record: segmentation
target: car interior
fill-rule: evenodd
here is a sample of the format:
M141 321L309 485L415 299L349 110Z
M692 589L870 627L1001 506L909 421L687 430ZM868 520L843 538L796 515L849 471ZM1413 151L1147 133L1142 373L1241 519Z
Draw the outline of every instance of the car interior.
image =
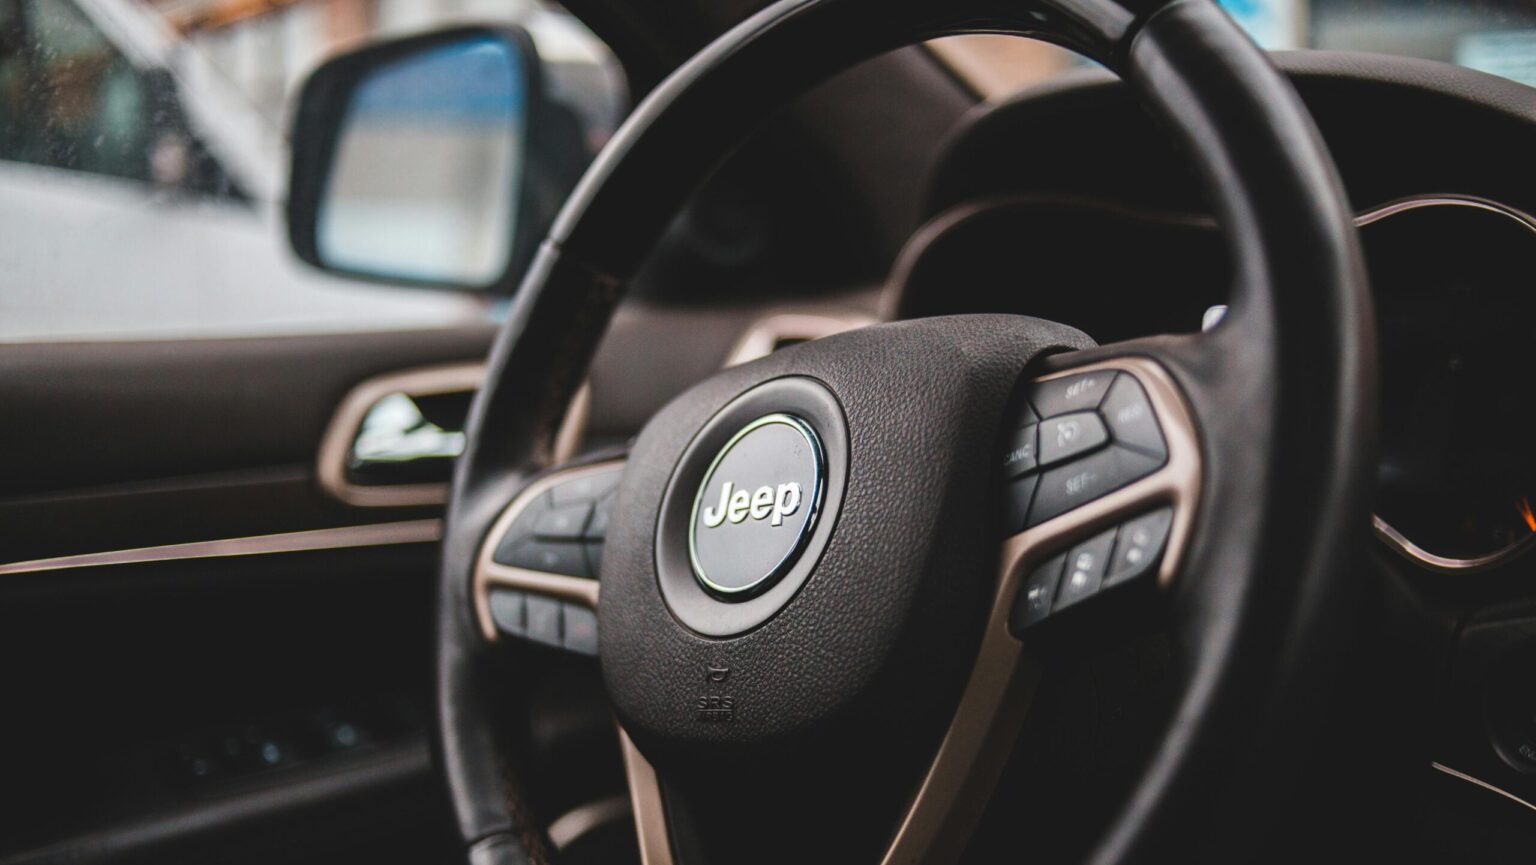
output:
M0 321L0 457L0 863L645 863L1339 862L1528 863L1536 856L1536 458L1536 403L1516 376L1536 344L1536 11L1519 3L1134 0L567 0L537 8L605 45L625 95L610 129L594 122L592 70L565 62L546 24L457 17L338 44L295 80L284 121L271 243L311 289L454 303L454 317L296 330L37 336L19 325L48 303L68 259L149 244L210 284L247 266L233 251L70 213L71 254L19 233L42 213L0 173ZM24 136L29 119L68 117L23 86L42 57L25 40L64 19L43 0L0 0L0 158L32 173L103 172ZM1391 15L1405 32L1431 19L1493 22L1474 45L1528 75L1383 46ZM181 195L267 201L204 141ZM1314 38L1269 51L1263 15L1309 9L1312 32L1350 12L1355 43ZM131 0L191 33L228 8L364 8L338 0L197 7ZM213 139L190 109L175 111L178 134ZM78 63L53 82L71 94L93 67ZM128 276L101 295L140 291Z

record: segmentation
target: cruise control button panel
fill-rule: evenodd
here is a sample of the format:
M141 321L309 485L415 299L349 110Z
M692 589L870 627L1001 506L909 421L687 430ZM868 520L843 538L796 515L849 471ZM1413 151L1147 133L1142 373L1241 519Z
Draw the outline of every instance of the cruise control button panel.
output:
M489 593L489 606L498 633L585 655L597 655L597 622L595 614L584 605L552 598L533 592L497 587Z
M1103 369L1029 383L1014 410L1003 438L1002 477L1004 481L1003 532L1006 536L1040 524L1155 472L1168 461L1167 445L1154 409L1142 384L1127 370Z
M623 465L571 470L571 477L554 476L506 518L510 520L501 538L494 538L493 563L535 574L492 573L481 600L490 620L483 626L497 635L584 655L598 654L597 617L584 590L568 591L561 587L545 590L550 583L544 575L593 579L599 575L605 539Z
M497 563L522 569L569 576L595 578L599 570L601 545L607 528L615 489L622 474L622 467L606 471L585 473L556 484L526 506L509 527L498 543L492 558Z
M1070 609L1073 618L1091 615L1112 606L1114 597L1138 596L1155 587L1157 569L1161 562L1172 526L1173 508L1165 506L1135 516L1076 541L1062 554L1058 554L1033 570L1022 582L1013 603L1009 623L1010 629L1016 637L1044 629L1043 625Z

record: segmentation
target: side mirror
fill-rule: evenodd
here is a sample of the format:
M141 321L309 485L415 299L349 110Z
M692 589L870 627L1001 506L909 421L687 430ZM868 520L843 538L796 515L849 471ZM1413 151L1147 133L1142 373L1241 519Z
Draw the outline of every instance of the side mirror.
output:
M563 194L577 180L569 166L570 147L583 151L582 141L550 141L550 136L571 127L555 118L547 124L539 58L528 32L516 27L473 27L448 30L372 45L325 62L304 84L291 135L292 159L288 213L290 242L300 259L329 272L373 281L508 293L514 289L553 216L547 192L552 182ZM541 166L544 153L565 153ZM546 174L531 185L529 177Z

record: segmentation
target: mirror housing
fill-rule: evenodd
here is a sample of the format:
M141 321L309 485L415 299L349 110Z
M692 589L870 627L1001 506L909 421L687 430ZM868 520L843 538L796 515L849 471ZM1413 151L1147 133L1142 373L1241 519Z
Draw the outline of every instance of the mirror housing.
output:
M587 161L571 153L587 153L578 124L546 100L542 65L530 34L516 26L460 27L373 44L328 60L312 73L303 86L291 133L292 158L287 213L290 244L300 259L329 273L376 282L511 294L559 207Z

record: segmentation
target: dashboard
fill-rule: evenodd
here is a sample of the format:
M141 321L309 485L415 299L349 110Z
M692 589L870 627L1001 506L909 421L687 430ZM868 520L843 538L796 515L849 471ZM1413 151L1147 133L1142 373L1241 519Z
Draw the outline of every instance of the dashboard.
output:
M1406 200L1359 217L1375 293L1380 347L1382 405L1375 528L1385 543L1424 566L1439 570L1485 570L1525 550L1536 529L1536 457L1530 435L1536 427L1536 404L1525 376L1536 340L1536 297L1531 280L1536 271L1536 220L1520 211L1477 199L1434 197Z
M1343 746L1335 757L1379 792L1384 782L1415 800L1382 807L1390 834L1410 809L1424 826L1462 820L1442 849L1410 842L1405 852L1432 861L1466 861L1465 837L1487 838L1490 850L1528 851L1536 839L1529 816L1536 810L1536 582L1536 456L1536 404L1525 376L1536 341L1536 184L1527 154L1536 151L1536 101L1524 86L1462 69L1396 58L1311 52L1276 56L1309 108L1339 168L1361 239L1377 325L1379 424L1371 551L1359 570L1373 587L1374 627L1349 663L1358 671L1339 717L1391 717L1358 734L1370 747ZM883 319L984 312L1032 315L1076 326L1101 343L1217 327L1234 278L1224 241L1181 156L1155 123L1110 76L1085 70L974 110L953 132L931 172L921 223L895 260L883 291ZM1076 764L1050 774L1057 796L1084 774ZM1112 687L1100 686L1091 699L1101 705L1135 705ZM1108 780L1098 775L1078 791L1082 808Z
M1528 441L1536 416L1524 376L1536 338L1536 223L1525 165L1512 159L1495 171L1508 148L1536 139L1536 117L1511 117L1509 83L1467 72L1444 85L1442 66L1431 76L1415 61L1306 54L1282 57L1335 153L1356 210L1378 321L1381 409L1374 528L1383 545L1419 570L1444 574L1496 570L1536 544L1536 454ZM979 110L952 139L934 177L927 222L914 234L892 270L887 301L891 318L985 312L1029 314L1075 325L1103 344L1158 333L1197 332L1226 297L1232 277L1222 239L1173 151L1110 81L1088 74ZM1350 111L1363 103L1382 107L1378 112Z
M1529 399L1526 369L1536 337L1536 219L1518 209L1478 197L1434 194L1402 198L1356 214L1376 304L1381 370L1381 421L1375 529L1384 543L1423 568L1441 571L1487 570L1523 551L1536 530L1536 454L1528 439L1536 424L1536 401ZM897 267L898 317L1005 311L1070 322L1104 343L1152 334L1196 331L1225 299L1225 254L1212 221L1198 216L1130 208L1101 201L1017 195L958 207L918 234Z

